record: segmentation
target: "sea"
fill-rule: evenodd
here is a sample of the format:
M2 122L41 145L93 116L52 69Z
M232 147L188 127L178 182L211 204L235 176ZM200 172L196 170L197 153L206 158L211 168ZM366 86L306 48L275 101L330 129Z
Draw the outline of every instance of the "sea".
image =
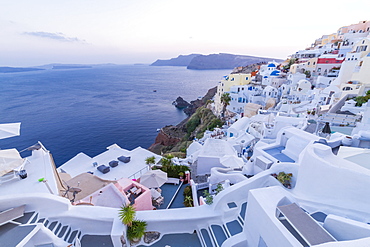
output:
M187 117L183 112L171 104L179 95L189 102L205 95L208 89L216 86L223 76L229 74L231 70L189 70L184 67L156 66L142 65L106 65L89 68L69 69L50 69L38 71L15 73L0 73L0 123L21 122L21 135L0 140L0 149L15 148L24 156L30 155L30 151L22 151L39 141L53 154L56 165L60 166L81 152L93 157L105 151L108 146L116 144L123 148L131 150L139 146L147 148L153 143L157 134L157 129L167 125L175 125Z

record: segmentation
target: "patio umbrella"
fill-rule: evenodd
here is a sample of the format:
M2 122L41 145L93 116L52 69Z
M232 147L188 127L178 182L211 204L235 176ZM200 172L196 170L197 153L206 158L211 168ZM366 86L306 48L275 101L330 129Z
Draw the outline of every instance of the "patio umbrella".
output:
M325 125L322 130L322 133L329 134L331 134L331 129L329 125L329 122L326 122Z
M220 163L226 167L234 168L238 168L243 166L244 165L244 161L240 158L234 155L225 155L221 158L220 159Z
M3 139L15 136L19 136L20 134L20 124L22 123L10 123L8 124L0 124L0 139Z
M154 188L162 186L167 180L167 173L164 172L160 170L151 170L144 174L140 177L140 183L145 186L149 188Z

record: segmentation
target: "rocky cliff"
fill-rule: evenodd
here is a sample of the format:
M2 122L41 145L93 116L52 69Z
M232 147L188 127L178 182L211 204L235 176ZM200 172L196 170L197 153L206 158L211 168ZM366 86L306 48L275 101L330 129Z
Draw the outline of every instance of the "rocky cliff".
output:
M184 109L184 112L189 116L190 116L195 113L196 110L200 107L206 104L207 102L213 98L217 91L217 87L215 87L210 89L209 89L206 94L202 99L199 99L191 101L189 106Z
M208 100L212 99L215 93L217 88L216 87L209 90L205 96L200 100L191 101L191 105L183 110L190 116L177 125L175 126L171 125L163 127L159 132L156 138L154 143L148 149L154 153L161 154L177 152L185 153L186 149L190 144L194 138L194 137L201 138L206 130L222 125L222 121L215 116L213 114L211 110L206 108Z

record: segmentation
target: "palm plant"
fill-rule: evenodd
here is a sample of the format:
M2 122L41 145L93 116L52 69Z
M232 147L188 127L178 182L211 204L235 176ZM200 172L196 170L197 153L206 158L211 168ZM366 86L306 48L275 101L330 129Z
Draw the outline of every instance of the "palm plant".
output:
M135 218L136 213L135 209L133 205L127 205L125 206L121 206L120 210L119 211L119 217L123 224L127 225L127 226L131 227Z
M223 93L221 96L221 102L223 105L223 106L222 114L223 116L226 111L226 107L230 104L231 98L229 93Z
M170 154L168 155L167 155L160 160L160 161L163 167L164 166L168 166L172 164L172 158L174 158L174 156Z
M146 164L148 165L155 164L155 157L153 156L149 157L148 156L145 160Z

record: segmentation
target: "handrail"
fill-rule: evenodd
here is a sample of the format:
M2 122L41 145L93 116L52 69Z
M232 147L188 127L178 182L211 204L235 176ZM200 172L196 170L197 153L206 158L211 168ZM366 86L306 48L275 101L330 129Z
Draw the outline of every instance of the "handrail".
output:
M183 181L181 181L179 185L179 186L174 194L174 195L169 203L166 208L167 209L170 207L178 193L183 183Z
M142 171L145 170L147 170L148 172L149 168L150 167L145 167L140 170L136 172L128 177L130 179L136 179L136 174L140 173L140 175L142 175Z

